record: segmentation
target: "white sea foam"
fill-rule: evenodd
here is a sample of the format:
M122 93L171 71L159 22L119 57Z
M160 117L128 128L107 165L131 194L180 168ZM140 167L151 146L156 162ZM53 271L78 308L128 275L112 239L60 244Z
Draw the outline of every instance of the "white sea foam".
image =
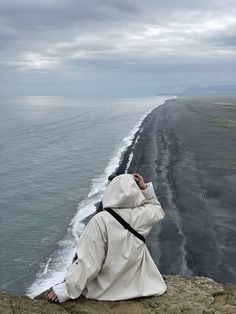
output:
M45 266L45 267L43 271L43 275L47 274L49 265L51 261L51 256L48 261Z
M127 172L128 169L132 161L133 157L133 153L131 150L129 157L125 172Z
M75 254L75 245L82 231L85 226L83 222L84 219L96 211L95 204L101 201L102 195L106 188L108 176L114 172L118 167L123 154L131 143L136 133L140 128L141 125L145 118L155 107L154 107L141 117L137 124L122 141L121 145L113 155L108 165L105 169L102 175L92 180L91 188L87 198L82 201L78 206L76 214L71 221L69 226L67 235L62 240L58 242L59 249L51 255L43 268L37 273L36 278L32 285L27 289L27 295L32 298L58 283L63 281L65 273ZM131 151L126 169L126 173L133 157L133 154ZM161 105L165 102L156 105L156 107ZM138 138L136 140L137 143Z

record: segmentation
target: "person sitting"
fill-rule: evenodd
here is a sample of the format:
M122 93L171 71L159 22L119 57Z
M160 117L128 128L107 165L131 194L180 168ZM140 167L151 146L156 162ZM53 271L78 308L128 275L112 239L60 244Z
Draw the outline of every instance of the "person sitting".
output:
M82 295L90 299L112 301L129 299L154 295L162 295L166 290L166 285L145 244L145 238L148 234L154 225L164 218L165 214L160 204L155 195L152 183L145 183L143 178L139 173L133 174L121 174L112 179L105 192L102 199L103 211L100 212L93 216L83 231L77 243L76 251L77 255L76 259L68 268L63 282L54 286L48 294L48 299L54 302L64 302L70 299L75 299Z

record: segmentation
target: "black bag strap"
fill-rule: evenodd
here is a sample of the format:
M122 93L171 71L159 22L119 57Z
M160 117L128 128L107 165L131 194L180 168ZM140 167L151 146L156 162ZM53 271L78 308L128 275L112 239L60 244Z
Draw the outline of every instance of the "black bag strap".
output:
M111 214L121 225L123 225L124 228L128 230L141 240L145 243L145 238L139 233L128 224L121 216L110 208L105 208L105 210Z

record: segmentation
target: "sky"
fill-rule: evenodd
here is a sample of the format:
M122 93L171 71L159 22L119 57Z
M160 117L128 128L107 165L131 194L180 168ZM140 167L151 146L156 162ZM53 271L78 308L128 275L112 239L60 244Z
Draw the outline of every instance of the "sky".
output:
M99 96L146 96L162 94L175 94L198 87L236 84L236 0L134 0L1 0L0 7L0 95L24 95Z

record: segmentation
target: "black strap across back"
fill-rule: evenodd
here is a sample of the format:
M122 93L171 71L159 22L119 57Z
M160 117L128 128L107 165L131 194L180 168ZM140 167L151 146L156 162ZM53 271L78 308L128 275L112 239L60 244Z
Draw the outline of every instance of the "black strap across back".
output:
M145 243L145 238L139 233L128 224L120 215L110 208L105 208L104 210L108 212L122 225L123 225L124 228L128 230Z

